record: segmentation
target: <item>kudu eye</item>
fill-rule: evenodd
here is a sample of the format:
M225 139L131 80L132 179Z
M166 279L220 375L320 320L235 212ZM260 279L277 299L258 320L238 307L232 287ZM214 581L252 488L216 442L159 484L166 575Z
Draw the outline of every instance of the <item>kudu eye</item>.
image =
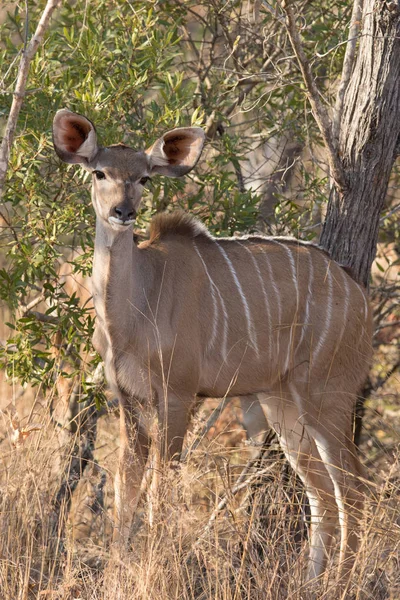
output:
M104 172L98 170L94 170L93 173L95 175L96 179L101 180L105 179L106 177Z
M148 176L144 176L146 177L142 177L139 181L140 185L144 186L150 179L150 177Z

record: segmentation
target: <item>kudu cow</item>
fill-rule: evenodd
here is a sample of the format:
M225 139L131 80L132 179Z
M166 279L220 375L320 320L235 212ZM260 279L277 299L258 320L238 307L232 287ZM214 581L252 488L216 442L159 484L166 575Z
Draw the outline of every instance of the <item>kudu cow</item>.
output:
M356 551L358 522L362 508L362 468L352 441L352 413L356 397L367 374L371 356L371 314L365 290L320 247L293 239L256 236L213 238L198 220L181 212L154 216L147 241L137 244L132 231L146 181L157 173L171 177L182 177L196 165L205 142L202 129L189 126L168 131L147 150L138 152L124 145L98 146L94 125L85 117L63 109L54 118L53 135L55 150L63 162L79 164L92 174L92 198L97 218L93 274L93 295L97 318L93 344L104 359L108 382L121 404L121 442L119 466L115 484L115 539L127 541L149 450L150 439L145 417L150 406L157 409L162 438L161 450L164 458L179 457L193 404L198 397L257 394L271 426L275 429L289 462L305 485L311 511L309 578L322 574L338 518L341 532L341 565L348 573Z

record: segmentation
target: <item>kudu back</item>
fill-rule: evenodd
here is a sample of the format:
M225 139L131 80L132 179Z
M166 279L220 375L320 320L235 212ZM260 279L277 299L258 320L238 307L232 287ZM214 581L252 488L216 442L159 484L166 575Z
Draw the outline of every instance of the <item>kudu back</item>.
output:
M197 164L205 137L201 128L180 128L167 132L146 151L135 151L124 145L98 147L95 127L86 117L62 109L54 117L53 136L56 152L64 162L77 163L92 174L92 198L97 217L92 284L97 321L93 344L104 359L108 383L120 400L121 430L120 462L115 484L115 540L127 540L151 443L147 422L148 415L156 408L162 433L161 452L166 459L179 455L195 398L257 394L270 424L276 431L288 460L305 485L311 508L309 579L324 572L336 525L340 521L342 572L351 570L357 543L358 522L362 509L362 468L352 441L352 413L357 395L365 379L371 359L371 313L365 290L319 247L293 239L256 236L213 238L199 221L181 212L157 215L151 222L149 239L137 245L131 232L147 180L157 173L172 177L184 176Z

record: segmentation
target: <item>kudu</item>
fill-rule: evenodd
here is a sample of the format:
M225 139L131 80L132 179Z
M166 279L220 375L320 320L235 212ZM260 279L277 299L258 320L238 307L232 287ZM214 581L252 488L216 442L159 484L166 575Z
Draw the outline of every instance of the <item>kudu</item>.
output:
M121 402L121 441L119 466L115 484L115 539L127 541L148 454L150 441L145 417L150 406L156 407L162 434L163 458L179 457L193 404L198 397L257 394L271 426L275 429L289 462L304 483L311 509L309 579L323 573L338 517L341 531L340 561L346 573L352 566L357 543L358 522L363 505L362 468L352 441L352 413L356 397L365 378L371 358L371 314L365 290L320 247L293 239L256 236L213 238L199 221L181 212L154 216L147 241L137 244L132 231L145 184L156 173L176 178L186 174L197 164L204 142L204 132L195 126L168 131L146 151L136 151L124 145L98 146L95 127L88 119L63 108L54 117L53 136L56 154L66 163L77 163L92 174L92 198L97 217L93 273L93 295L97 318L93 344L105 361L107 381Z

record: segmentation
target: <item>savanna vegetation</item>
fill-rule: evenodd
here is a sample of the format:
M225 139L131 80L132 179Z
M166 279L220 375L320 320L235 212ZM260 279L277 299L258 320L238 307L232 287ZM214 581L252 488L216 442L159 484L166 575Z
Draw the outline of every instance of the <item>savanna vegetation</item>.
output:
M109 599L250 599L317 598L398 599L400 595L400 476L399 238L400 66L400 11L397 2L370 0L340 1L189 1L48 0L54 11L36 47L29 46L47 3L45 1L3 2L0 8L0 130L4 137L0 157L0 300L1 304L0 387L0 597L9 600L41 598L98 600ZM131 551L122 559L111 554L113 487L118 441L118 410L104 380L101 361L90 344L94 321L89 279L92 266L94 220L87 173L59 161L52 148L51 125L55 112L65 106L94 120L103 144L123 142L134 148L146 148L167 129L193 124L205 128L208 144L197 169L184 179L153 178L147 189L134 232L143 240L153 214L181 208L197 216L216 237L257 231L319 242L339 261L351 267L355 277L369 287L375 317L374 360L359 411L356 432L360 452L371 482L350 589L341 593L335 583L337 554L331 557L327 574L318 585L304 583L308 511L304 493L271 434L262 447L247 438L238 401L207 400L190 429L180 470L161 472L158 490L148 484L134 528ZM20 109L10 129L13 99ZM27 81L18 87L25 60Z

